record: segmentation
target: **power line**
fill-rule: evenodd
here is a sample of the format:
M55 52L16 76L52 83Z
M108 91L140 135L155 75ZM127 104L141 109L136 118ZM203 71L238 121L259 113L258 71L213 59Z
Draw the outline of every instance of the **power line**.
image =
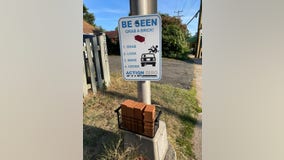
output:
M184 5L182 11L186 6L190 6L188 7L193 9L193 7L194 9L198 1L202 1L200 0L190 0L190 1L190 3L187 3L189 0L185 0L184 3ZM191 12L191 9L186 9L184 14L187 16L190 15L187 13ZM198 13L195 13L193 17L192 19L191 17L190 21L189 19L187 25L194 19L194 16L196 18ZM184 20L185 22L187 21L185 20Z
M191 10L192 9L196 9L195 8L195 7L198 1L201 1L199 0L192 0L191 3L190 3L186 6L190 6L188 7L191 8L191 9L188 9L184 11L186 12L183 14L188 15L191 13Z
M187 25L195 18L197 18L197 16L200 11L199 9L192 18L188 21L186 25Z

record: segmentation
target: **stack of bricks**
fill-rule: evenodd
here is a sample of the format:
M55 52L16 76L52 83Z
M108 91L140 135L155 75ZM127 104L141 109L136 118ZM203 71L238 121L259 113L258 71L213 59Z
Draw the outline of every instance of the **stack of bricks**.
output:
M144 135L152 137L154 136L154 128L155 112L155 106L153 105L148 105L145 107L144 114Z
M130 100L125 100L121 105L122 122L123 128L127 129L127 130L131 131L148 136L153 137L154 135L154 124L155 110L155 106L153 105L146 105L146 104Z
M122 119L123 124L122 124L124 128L127 128L128 130L132 130L132 120L134 115L133 112L134 114L133 105L134 101L130 100L128 100L124 101L121 105L121 109Z
M134 117L133 122L134 120L133 126L135 126L134 128L134 132L135 131L139 133L143 133L144 129L143 122L143 111L145 107L145 105L146 104L137 102L135 103L134 104Z

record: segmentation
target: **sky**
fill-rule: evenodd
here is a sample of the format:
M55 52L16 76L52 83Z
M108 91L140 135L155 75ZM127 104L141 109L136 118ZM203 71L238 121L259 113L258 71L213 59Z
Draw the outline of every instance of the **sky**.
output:
M87 10L91 13L94 13L95 17L95 25L100 26L104 29L108 31L114 30L117 25L119 18L123 17L127 17L129 12L130 12L129 1L131 0L83 0L83 2L89 10ZM166 13L170 15L171 16L177 16L177 11L183 11L179 14L184 16L181 17L182 23L186 24L195 14L199 9L200 5L200 0L157 0L158 4L158 12L162 13ZM187 26L187 27L189 31L193 36L197 31L198 17L192 20Z

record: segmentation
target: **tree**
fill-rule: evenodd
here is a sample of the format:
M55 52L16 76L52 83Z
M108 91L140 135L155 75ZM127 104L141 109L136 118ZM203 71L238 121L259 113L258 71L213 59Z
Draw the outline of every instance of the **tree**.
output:
M83 19L90 24L94 26L96 26L94 22L95 22L95 17L93 13L89 13L88 9L85 5L84 3L83 6Z
M187 40L189 36L190 38L190 33L188 32L186 24L182 24L181 19L174 17L172 17L167 14L161 14L162 20L162 48L163 56L173 58L183 59L187 58L187 55L189 51L188 43Z
M105 32L107 31L103 28L101 27L103 26L97 26L97 29L101 32Z

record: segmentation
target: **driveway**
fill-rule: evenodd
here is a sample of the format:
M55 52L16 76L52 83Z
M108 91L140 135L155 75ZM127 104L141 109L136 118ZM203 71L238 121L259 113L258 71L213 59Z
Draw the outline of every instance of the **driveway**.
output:
M188 60L186 61L179 60L166 58L162 58L162 78L161 80L156 82L154 81L152 82L156 83L169 84L173 86L181 88L188 89L190 88L190 84L194 77L194 71L193 62ZM109 58L110 72L120 72L121 74L121 60L120 56L114 55L108 55Z

